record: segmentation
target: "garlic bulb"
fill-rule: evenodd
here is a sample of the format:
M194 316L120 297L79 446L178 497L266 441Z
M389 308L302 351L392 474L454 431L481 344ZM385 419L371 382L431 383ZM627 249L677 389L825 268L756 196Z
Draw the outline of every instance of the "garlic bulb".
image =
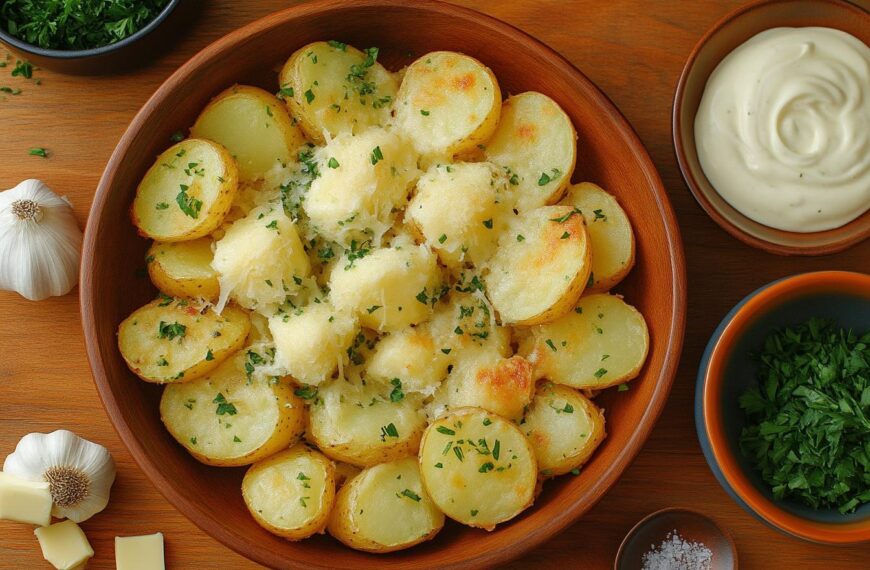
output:
M22 182L12 189L0 192L0 290L16 291L27 299L36 301L68 293L77 284L81 253L82 233L77 224L69 202L58 196L39 180L30 179Z
M31 433L21 439L13 453L6 457L3 467L3 472L33 481L44 481L49 483L53 502L52 515L58 518L67 518L77 523L88 519L106 507L116 472L114 463L106 448L81 438L68 430L59 430L49 434Z

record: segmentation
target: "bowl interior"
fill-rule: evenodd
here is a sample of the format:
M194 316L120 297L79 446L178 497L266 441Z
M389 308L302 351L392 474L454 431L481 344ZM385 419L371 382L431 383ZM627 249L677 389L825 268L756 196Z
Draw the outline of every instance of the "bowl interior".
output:
M708 214L724 229L749 245L780 254L818 254L839 251L870 237L870 211L841 227L822 232L800 233L778 230L753 221L735 209L717 193L704 174L699 161L695 144L694 121L708 78L725 56L756 34L773 27L796 27L819 26L839 29L851 34L870 45L870 13L844 0L762 0L739 9L719 23L702 38L691 55L680 79L674 101L673 132L677 158L684 177L695 198Z
M751 461L742 454L739 448L740 435L745 425L745 417L739 405L739 397L748 389L757 385L758 365L752 356L760 351L767 336L777 329L802 323L813 317L821 317L833 320L839 326L861 332L866 331L870 318L870 296L836 291L813 291L770 307L741 332L727 356L727 362L717 396L722 411L723 429L729 452L736 460L740 469L759 493L778 507L800 518L825 523L854 522L870 518L870 503L864 505L851 514L843 515L835 508L817 510L791 500L775 501L769 487L753 467Z
M714 522L708 517L690 510L674 508L656 512L644 519L630 531L620 547L615 565L615 570L636 570L643 567L643 557L653 546L657 548L675 531L683 540L702 544L712 552L711 570L732 570L737 567L737 558L733 540Z
M94 200L86 234L81 281L81 304L87 347L97 387L112 422L144 472L176 507L212 536L255 561L272 567L371 568L485 566L517 556L571 523L603 495L640 449L666 400L680 352L685 312L684 267L677 226L657 173L639 140L618 112L592 84L561 57L515 28L466 9L430 1L408 3L386 0L328 1L307 3L272 15L226 36L190 60L161 87L137 115L108 164ZM140 381L127 369L116 347L115 331L121 320L156 294L143 272L146 241L138 236L127 215L137 185L156 155L170 145L171 132L188 128L211 97L236 82L253 83L274 92L278 88L275 70L297 47L319 39L337 39L360 47L379 46L383 63L394 70L431 50L460 50L481 60L493 70L506 94L538 89L558 101L577 127L579 155L574 179L595 181L619 197L637 232L637 267L618 290L647 317L652 345L645 369L628 392L609 391L598 400L607 413L608 438L579 476L562 478L546 485L534 508L490 533L449 524L434 541L388 556L375 556L353 551L322 535L294 544L267 533L248 515L239 490L244 470L206 467L189 456L164 430L157 411L161 388Z

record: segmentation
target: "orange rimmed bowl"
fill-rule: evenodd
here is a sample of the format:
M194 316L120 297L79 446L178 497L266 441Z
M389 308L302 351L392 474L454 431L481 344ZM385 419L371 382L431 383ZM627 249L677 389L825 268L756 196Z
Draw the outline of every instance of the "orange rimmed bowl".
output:
M97 189L88 222L83 253L80 295L85 339L94 379L109 418L144 473L177 509L220 542L263 565L276 568L371 569L471 568L496 567L547 540L589 510L615 483L644 444L666 402L679 359L685 320L685 269L679 231L665 189L643 145L619 111L582 73L556 52L512 26L468 9L430 0L323 0L306 2L271 15L220 38L177 70L144 105L118 144ZM274 68L309 41L335 39L362 47L379 46L379 60L395 71L430 50L457 50L478 58L494 71L505 94L539 90L556 100L577 127L579 154L573 181L592 180L617 196L635 226L638 264L617 290L645 315L651 338L649 358L629 392L606 391L596 400L606 409L608 437L577 476L563 477L547 484L531 509L491 532L449 523L435 539L408 550L379 556L351 550L325 535L294 543L275 536L258 526L248 512L239 490L244 469L208 467L196 461L164 430L159 414L160 386L139 381L128 369L117 348L116 333L119 322L157 293L146 277L139 277L148 244L129 221L128 211L139 181L158 153L170 146L170 133L190 127L201 109L217 93L239 81L275 91L279 85Z
M870 541L870 503L862 505L856 512L844 515L835 509L812 509L796 502L774 499L771 491L739 449L739 437L744 424L744 416L738 401L741 394L756 383L756 368L750 354L760 349L766 337L775 329L804 322L813 316L832 319L840 326L862 332L870 330L870 274L836 271L824 271L797 275L773 282L751 293L729 312L714 333L701 360L695 395L695 418L697 434L707 462L721 485L738 504L761 521L786 534L809 541L828 544L846 544Z

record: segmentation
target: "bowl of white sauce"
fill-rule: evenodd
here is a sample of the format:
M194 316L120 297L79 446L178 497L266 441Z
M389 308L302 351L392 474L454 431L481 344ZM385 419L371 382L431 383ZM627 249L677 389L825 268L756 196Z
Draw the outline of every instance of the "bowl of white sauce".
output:
M841 251L870 237L870 22L870 12L846 0L762 0L737 9L707 32L691 53L678 84L673 107L673 134L677 159L687 185L702 208L727 232L746 243L773 253L788 255L817 255Z

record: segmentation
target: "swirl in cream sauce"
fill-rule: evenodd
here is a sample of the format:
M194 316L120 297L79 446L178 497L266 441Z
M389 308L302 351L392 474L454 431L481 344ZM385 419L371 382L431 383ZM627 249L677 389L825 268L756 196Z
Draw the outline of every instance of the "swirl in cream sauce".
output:
M870 48L855 36L834 29L817 27L771 29L752 37L725 57L709 77L694 123L697 151L703 171L717 192L738 211L758 222L777 229L798 232L815 232L839 227L862 215L870 206Z

